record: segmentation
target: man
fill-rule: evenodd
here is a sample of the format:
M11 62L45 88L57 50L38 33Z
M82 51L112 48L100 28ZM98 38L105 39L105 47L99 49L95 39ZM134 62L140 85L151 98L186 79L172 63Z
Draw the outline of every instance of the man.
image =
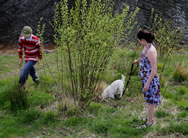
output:
M21 66L23 63L23 61L22 56L24 51L24 53L25 65L20 73L20 77L19 82L21 87L24 87L25 83L28 78L28 75L30 75L35 83L38 84L39 84L40 81L38 75L37 77L36 71L34 66L37 62L39 57L40 61L42 59L42 55L40 47L40 42L39 38L32 34L32 28L29 26L24 26L19 37L19 42L18 49L20 64Z

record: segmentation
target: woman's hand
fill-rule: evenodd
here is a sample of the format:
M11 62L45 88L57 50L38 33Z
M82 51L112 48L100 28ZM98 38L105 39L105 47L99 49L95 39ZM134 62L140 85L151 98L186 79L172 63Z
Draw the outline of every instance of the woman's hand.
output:
M23 63L23 59L21 57L19 60L20 64L19 62L20 67Z
M133 64L138 64L140 61L140 59L136 59L138 60L134 60Z
M144 87L144 90L145 92L148 91L149 87L149 84L147 82Z

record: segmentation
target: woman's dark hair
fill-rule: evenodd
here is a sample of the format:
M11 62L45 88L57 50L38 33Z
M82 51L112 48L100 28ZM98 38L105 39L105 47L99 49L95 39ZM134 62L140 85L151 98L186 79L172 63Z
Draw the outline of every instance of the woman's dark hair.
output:
M139 31L137 35L137 37L139 40L143 39L147 41L145 42L152 43L153 42L155 38L153 34L154 33L152 33L145 29L144 29L140 31Z

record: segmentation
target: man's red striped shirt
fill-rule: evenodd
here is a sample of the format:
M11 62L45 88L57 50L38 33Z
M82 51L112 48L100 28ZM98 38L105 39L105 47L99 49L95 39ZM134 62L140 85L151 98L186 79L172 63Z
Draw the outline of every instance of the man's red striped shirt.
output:
M18 48L19 57L21 60L23 53L24 50L24 55L25 61L38 61L37 58L38 57L41 61L42 57L42 54L40 46L40 42L39 38L32 34L31 34L30 38L25 38L24 36L20 35L18 43L19 43Z

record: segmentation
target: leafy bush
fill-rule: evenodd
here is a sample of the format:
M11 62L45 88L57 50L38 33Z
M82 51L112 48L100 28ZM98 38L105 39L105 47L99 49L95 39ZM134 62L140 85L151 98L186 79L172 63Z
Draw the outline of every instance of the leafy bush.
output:
M97 84L101 78L112 55L119 43L130 35L136 23L135 21L135 17L138 11L138 7L134 12L129 12L129 5L120 13L114 13L113 10L114 6L112 0L97 1L93 0L89 3L87 3L87 0L76 0L75 5L72 9L68 9L68 0L61 0L61 2L56 5L55 14L54 24L53 25L55 33L54 37L57 48L56 60L57 64L57 76L59 76L55 78L60 78L60 86L62 89L61 91L67 95L72 95L75 101L80 101L79 104L87 104L93 96Z
M159 47L160 51L160 56L164 57L163 56L169 53L170 54L173 52L171 51L178 47L183 37L182 38L183 33L183 29L182 29L178 27L174 27L171 21L167 19L162 19L158 14L154 14L154 9L152 9L152 15L150 20L151 28L152 32L155 34L157 47Z

